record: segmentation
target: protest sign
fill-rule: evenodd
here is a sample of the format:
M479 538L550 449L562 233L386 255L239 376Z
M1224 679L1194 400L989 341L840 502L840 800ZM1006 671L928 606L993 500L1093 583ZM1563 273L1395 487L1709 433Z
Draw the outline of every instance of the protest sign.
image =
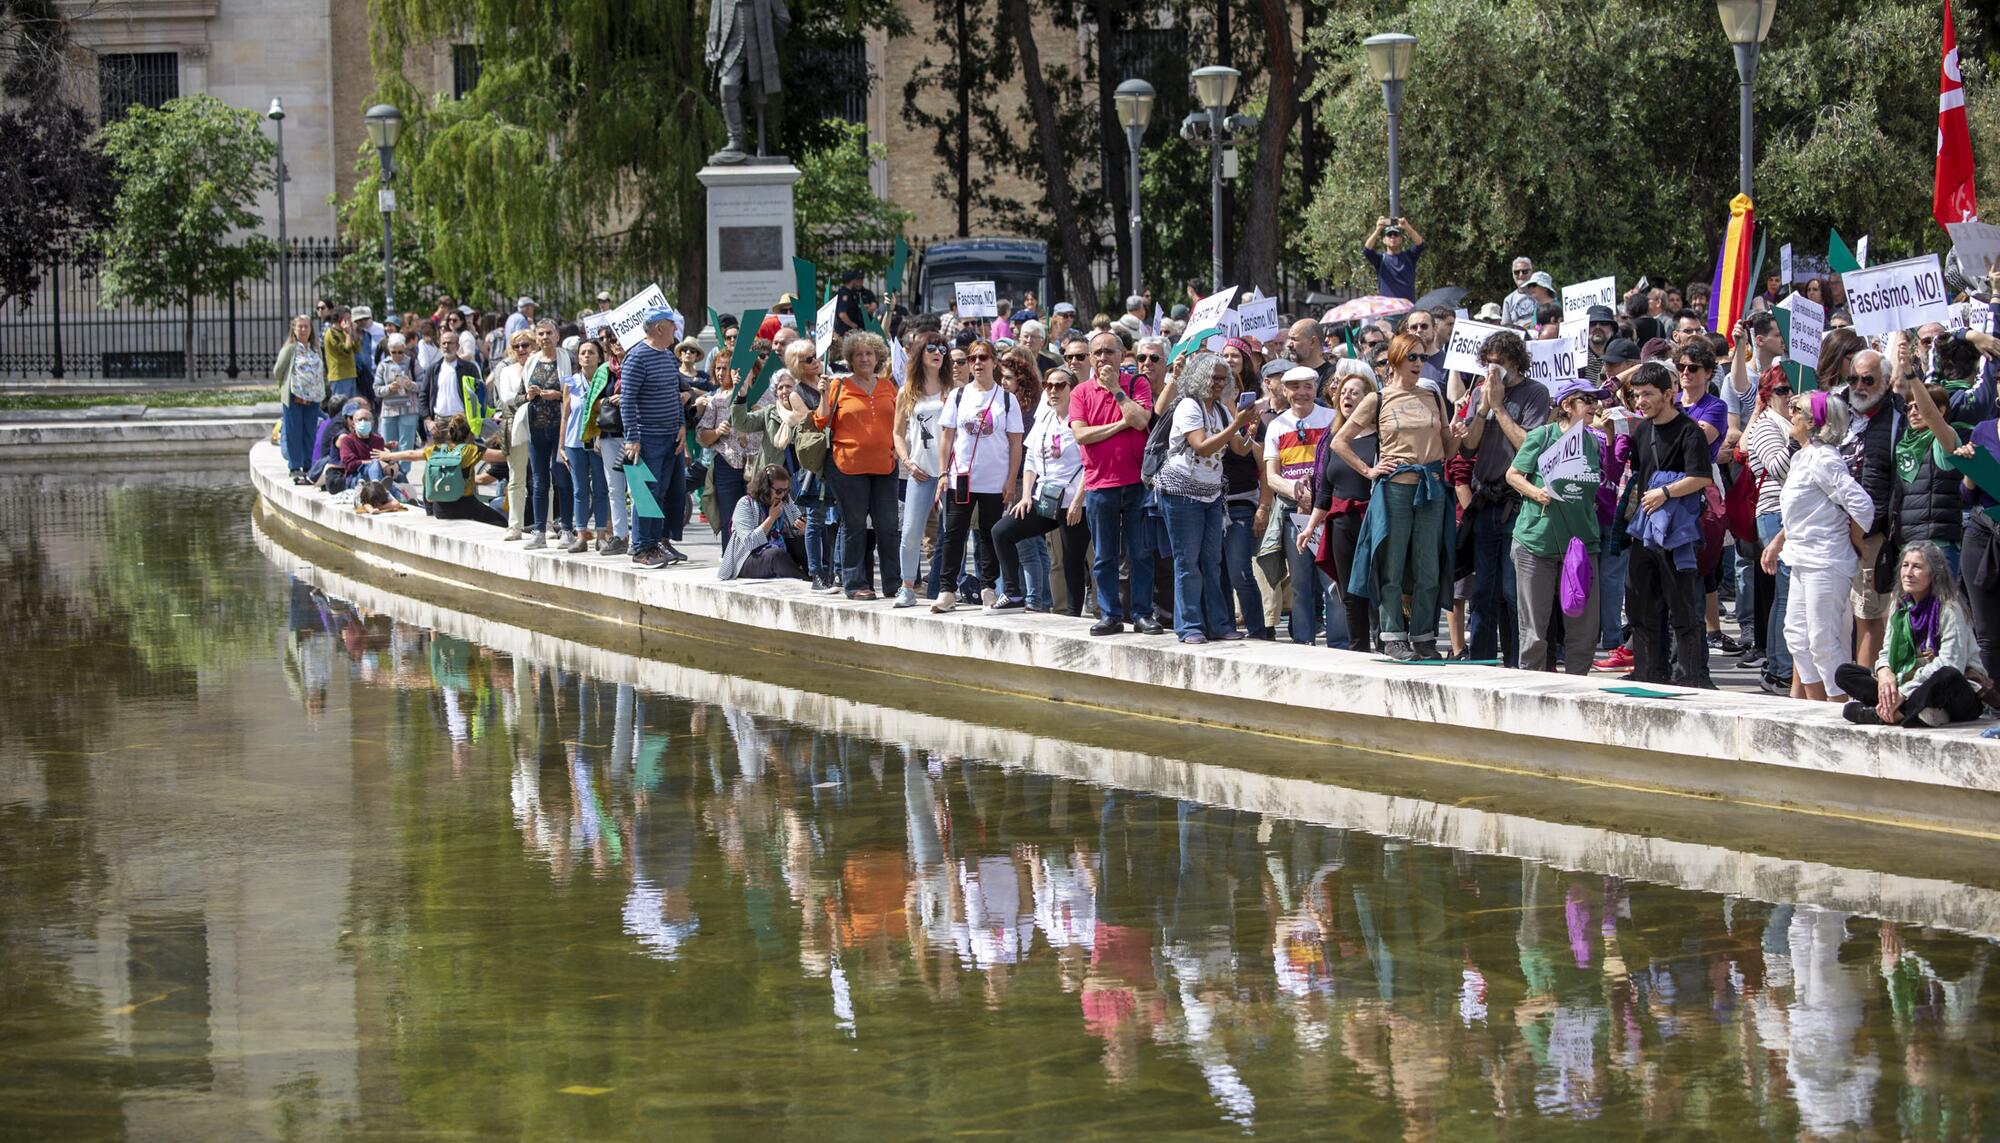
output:
M607 326L607 316L603 313L591 313L583 315L579 318L579 324L583 329L586 337L594 337Z
M1197 335L1214 331L1218 328L1221 316L1229 309L1237 291L1236 287L1232 286L1216 291L1197 302L1189 316L1182 340L1184 344L1195 339Z
M827 354L833 341L835 324L835 312L838 302L838 298L830 298L819 309L816 316L813 334L816 353L823 358Z
M1538 469L1544 488L1548 490L1553 498L1564 499L1556 490L1557 482L1600 484L1602 479L1590 473L1589 459L1583 434L1589 431L1588 420L1580 420L1538 457Z
M1148 327L1149 335L1158 336L1163 332L1163 325L1166 315L1165 309L1156 303L1154 313Z
M1996 265L2000 265L2000 226L1976 222L1949 223L1946 228L1951 235L1962 272L1968 279L1985 277Z
M603 315L605 325L617 339L622 349L629 351L644 337L642 320L645 313L653 309L663 307L671 308L660 286L653 283L613 310ZM684 320L675 313L676 325L684 326Z
M1219 327L1226 336L1253 338L1265 343L1273 342L1280 332L1276 298L1269 298L1249 302L1224 314Z
M901 339L889 339L892 378L898 386L905 384L909 360L906 352L903 347Z
M1787 358L1809 369L1816 369L1824 325L1824 310L1821 305L1800 294L1792 294L1779 306L1790 313L1787 334Z
M1561 293L1563 319L1584 316L1592 305L1616 306L1615 276L1607 276L1585 282L1564 286Z
M1533 340L1526 343L1530 361L1530 378L1540 383L1552 394L1563 379L1578 375L1582 362L1573 338L1558 338L1553 339Z
M1794 281L1793 272L1792 244L1788 243L1781 246L1780 257L1780 265L1781 286L1788 286Z
M955 283L956 313L961 319L981 317L994 318L998 316L997 303L997 287L994 281L962 281Z
M1933 253L1869 268L1854 270L1841 274L1854 331L1864 337L1877 336L1935 321L1943 324L1949 318L1949 299L1938 257Z
M1863 269L1867 268L1870 236L1865 234L1855 246L1854 254L1859 267Z
M1445 369L1479 375L1485 371L1479 360L1479 348L1490 335L1503 332L1516 332L1503 326L1467 320L1454 322L1443 365Z

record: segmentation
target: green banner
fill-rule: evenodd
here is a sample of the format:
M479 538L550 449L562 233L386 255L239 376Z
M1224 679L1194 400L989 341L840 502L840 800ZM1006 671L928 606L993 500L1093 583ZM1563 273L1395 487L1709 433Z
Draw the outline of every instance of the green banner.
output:
M887 292L892 295L897 294L900 290L906 267L909 253L909 246L902 235L898 234L894 241L892 258L886 282Z
M707 312L708 324L710 329L719 341L721 337L721 329L718 312L712 307L708 307Z
M753 407L762 399L774 376L782 367L782 359L780 354L772 351L767 357L763 365L759 370L745 397L746 404Z
M2000 463L1983 449L1975 446L1969 456L1961 456L1954 452L1947 455L1947 463L1949 467L1959 472L1989 497L2000 500ZM2000 510L1988 508L1988 515L2000 519Z
M817 313L819 306L817 286L817 269L816 264L795 256L793 260L795 276L797 299L794 304L794 312L800 323L802 332L809 332L803 324Z
M1836 273L1854 272L1862 268L1858 260L1836 230L1830 230L1828 261L1830 269Z
M729 360L731 370L740 379L751 363L755 351L756 331L761 325L767 311L760 309L743 313L739 322L735 344Z
M651 486L655 478L643 462L632 462L624 466L635 515L653 519L665 519L665 514L652 492ZM676 458L669 456L669 463L674 463Z

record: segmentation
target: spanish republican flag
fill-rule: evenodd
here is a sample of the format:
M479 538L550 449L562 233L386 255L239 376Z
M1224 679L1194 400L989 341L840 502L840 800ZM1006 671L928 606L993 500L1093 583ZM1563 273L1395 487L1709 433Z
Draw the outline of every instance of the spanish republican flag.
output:
M1751 245L1755 230L1753 201L1748 195L1739 194L1730 201L1730 214L1710 291L1710 327L1712 331L1729 337L1733 346L1735 327L1742 318L1752 284L1755 269Z

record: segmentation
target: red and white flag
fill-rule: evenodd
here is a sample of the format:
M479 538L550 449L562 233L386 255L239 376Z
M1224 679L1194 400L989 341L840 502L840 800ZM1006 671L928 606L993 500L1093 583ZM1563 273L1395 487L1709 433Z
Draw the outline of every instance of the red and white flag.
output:
M1974 167L1956 37L1950 0L1945 0L1944 23L1933 212L1938 224L1945 226L1974 219L1977 213L1974 180Z

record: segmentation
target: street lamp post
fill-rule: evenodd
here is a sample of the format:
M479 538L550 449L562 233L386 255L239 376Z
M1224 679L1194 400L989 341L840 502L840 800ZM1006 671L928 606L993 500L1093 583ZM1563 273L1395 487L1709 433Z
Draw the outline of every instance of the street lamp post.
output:
M1386 33L1368 37L1364 42L1372 75L1382 85L1388 128L1389 216L1392 220L1402 217L1400 206L1400 150L1399 129L1400 107L1405 82L1410 72L1417 40L1414 36L1401 33Z
M277 156L276 187L278 241L278 271L280 286L281 308L288 331L292 313L290 303L285 205L285 186L287 175L284 159L283 124L286 114L279 98L274 97L266 114L276 125Z
M1240 78L1239 70L1226 66L1212 65L1194 70L1192 76L1199 104L1205 109L1211 163L1212 238L1211 289L1221 290L1223 277L1224 221L1222 204L1223 190L1223 151L1226 139L1225 113L1235 94Z
M1126 131L1129 153L1130 175L1129 195L1131 256L1130 276L1127 295L1142 294L1142 235L1140 209L1140 146L1151 117L1156 92L1148 82L1136 78L1123 81L1113 94L1119 121Z
M1753 83L1758 64L1760 47L1768 34L1776 6L1776 0L1717 0L1718 12L1726 35L1732 45L1739 78L1739 192L1747 197L1752 193L1754 142Z
M370 140L378 150L382 185L378 190L378 206L383 218L384 313L394 314L392 244L392 221L395 204L393 184L395 172L393 151L403 124L402 114L395 107L388 105L375 105L364 114Z

